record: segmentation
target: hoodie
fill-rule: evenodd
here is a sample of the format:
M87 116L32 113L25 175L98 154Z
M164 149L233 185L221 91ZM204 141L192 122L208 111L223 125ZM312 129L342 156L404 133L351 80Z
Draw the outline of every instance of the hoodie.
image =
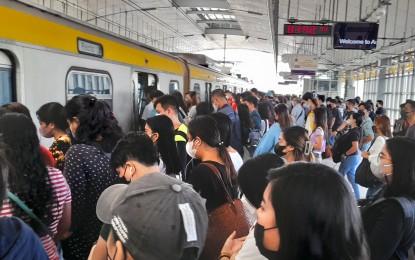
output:
M37 260L47 260L48 257L39 238L30 227L26 225L23 221L15 217L0 217L0 259L10 260L14 259Z

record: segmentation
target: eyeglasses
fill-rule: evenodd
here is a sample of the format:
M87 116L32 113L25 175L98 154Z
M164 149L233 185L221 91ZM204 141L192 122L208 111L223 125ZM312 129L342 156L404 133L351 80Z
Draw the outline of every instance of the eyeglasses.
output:
M381 159L391 161L393 160L389 159L388 159L384 157L382 153L379 153L377 160L378 165L379 164L381 163ZM388 167L393 166L393 162L392 164L383 164L384 167Z

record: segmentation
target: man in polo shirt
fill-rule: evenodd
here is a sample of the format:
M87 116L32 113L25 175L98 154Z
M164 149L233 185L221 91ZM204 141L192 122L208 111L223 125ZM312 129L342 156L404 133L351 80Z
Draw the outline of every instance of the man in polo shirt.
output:
M230 118L232 123L231 128L231 135L230 146L236 150L237 150L240 155L243 156L243 150L241 138L241 133L240 120L238 115L227 102L225 92L221 89L217 89L211 92L211 101L213 106L217 108L219 113L225 114Z

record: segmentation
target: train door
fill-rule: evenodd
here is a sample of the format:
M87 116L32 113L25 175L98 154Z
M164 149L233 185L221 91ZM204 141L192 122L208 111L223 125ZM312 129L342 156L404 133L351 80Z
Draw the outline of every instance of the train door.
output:
M201 99L200 86L200 85L199 83L195 83L193 89L193 91L195 91L197 95L198 100L200 103Z
M134 72L132 77L133 97L134 102L133 103L133 121L132 119L133 124L132 128L135 130L144 130L144 122L141 118L143 114L145 107L148 103L147 97L145 91L151 86L157 89L158 82L158 78L156 74L154 74L143 72Z
M210 83L206 82L205 85L205 100L206 102L210 102L210 94L212 90L212 83Z
M13 68L11 60L8 56L7 54L0 50L0 105L14 101L15 101L15 89L13 85Z

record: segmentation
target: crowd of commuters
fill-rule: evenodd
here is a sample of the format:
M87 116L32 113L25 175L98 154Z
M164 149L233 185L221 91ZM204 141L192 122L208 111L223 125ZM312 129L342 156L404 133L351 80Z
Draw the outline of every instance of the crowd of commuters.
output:
M371 100L331 98L308 92L301 96L284 96L261 92L256 89L238 94L216 89L209 94L210 102L201 102L197 92L191 91L183 95L179 92L167 95L152 86L145 89L147 104L140 107L140 131L123 133L108 103L86 94L74 97L64 105L54 102L44 104L36 112L38 127L33 121L29 110L21 103L4 104L0 110L0 259L175 259L182 260L247 259L408 259L415 242L415 159L415 101L407 100L401 107L401 118L395 122L393 131L382 100L376 100L376 111ZM368 188L366 200L360 200L360 188L355 174L366 159L371 176L377 181ZM246 218L245 229L212 234L213 226L233 227L239 217ZM339 157L339 171L322 163L331 151ZM40 144L37 133L46 138L54 138L49 150Z

